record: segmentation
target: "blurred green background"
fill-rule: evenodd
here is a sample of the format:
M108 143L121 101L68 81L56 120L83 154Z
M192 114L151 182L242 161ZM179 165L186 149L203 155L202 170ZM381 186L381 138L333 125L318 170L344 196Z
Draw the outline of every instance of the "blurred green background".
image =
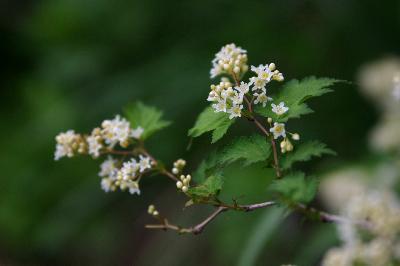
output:
M300 265L316 265L324 251L338 241L333 226L306 222L294 214L282 222L279 208L246 214L228 213L220 217L199 236L179 236L173 232L146 231L142 225L153 221L146 213L147 204L155 203L161 211L177 223L191 225L209 213L209 208L182 209L184 199L166 179L154 177L142 182L142 197L121 193L106 194L101 191L97 175L99 162L86 158L53 162L54 135L71 128L86 133L106 118L111 118L130 102L137 100L160 107L174 124L151 140L148 147L168 164L180 157L187 159L192 170L211 149L208 136L195 141L191 150L185 151L189 140L185 134L205 105L210 83L209 77L210 61L223 44L234 42L248 50L251 64L275 62L287 79L304 77L310 75L325 76L354 81L359 66L368 61L400 52L400 1L344 0L299 1L295 0L247 1L204 1L52 0L31 1L1 0L0 5L0 51L3 68L0 74L1 123L0 140L0 264L87 265L277 265L284 263L296 263ZM367 133L379 117L376 109L358 93L357 84L337 86L337 91L311 103L318 112L290 125L308 139L319 138L339 153L338 157L319 160L312 167L313 173L364 157L367 150ZM233 172L226 182L228 197L241 196L240 201L247 202L262 199L267 191L256 181L265 182L257 167ZM242 121L228 136L250 132L254 129ZM246 179L239 172L246 171Z

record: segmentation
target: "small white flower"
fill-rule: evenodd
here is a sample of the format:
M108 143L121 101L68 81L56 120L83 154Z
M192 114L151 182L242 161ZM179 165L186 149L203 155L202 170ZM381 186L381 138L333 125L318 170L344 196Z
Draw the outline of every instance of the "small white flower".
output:
M141 155L140 154L140 158L139 165L141 174L142 173L147 169L151 169L151 159L149 157L145 157Z
M129 193L131 194L135 194L140 195L141 193L141 191L140 191L138 182L129 182L128 185Z
M284 137L286 137L285 124L281 123L279 123L275 122L273 128L270 128L270 132L273 133L274 137L274 139L276 139L281 136Z
M268 65L261 65L256 68L257 67L252 66L251 70L256 73L259 78L264 80L268 83L271 79L273 74L270 69Z
M249 84L246 83L242 81L240 84L240 86L236 86L235 88L238 92L239 90L239 93L244 95L245 94L249 92Z
M267 102L270 101L272 101L272 98L268 97L265 92L261 92L263 93L254 93L254 96L256 96L256 100L255 98L254 103L255 104L261 103L265 108Z
M207 99L207 101L209 101L213 102L218 101L219 97L217 93L216 92L212 90L212 92L211 90Z
M232 119L236 117L241 117L241 110L243 109L243 105L233 105L235 106L231 106L233 107L229 109L227 113L230 114L229 119Z
M107 120L103 121L102 125L103 131L102 129L102 134L105 140L106 144L107 144L111 147L115 146L118 143L123 147L127 146L127 143L129 139L131 132L130 124L125 118L121 118L118 114L113 120Z
M116 166L117 164L117 160L114 159L110 156L108 156L107 160L106 160L101 164L100 169L101 169L98 175L101 177L106 177L115 176L116 171L118 170Z
M231 97L233 96L235 92L232 87L228 87L227 89L221 91L221 97L226 100L226 99Z
M233 105L239 105L243 103L243 94L239 93L236 91L235 90L233 94L230 98L231 102L232 100Z
M138 128L132 130L131 132L131 136L136 139L140 139L140 138L142 135L144 131L144 129L143 128L139 126L140 127L136 127Z
M115 190L115 188L114 181L110 178L102 178L101 182L101 186L102 190L103 190L107 193Z
M259 78L260 77L251 77L250 80L250 84L253 85L252 91L253 89L253 91L258 90L265 90L265 87L267 83L267 80Z
M120 186L119 186L122 191L126 191L124 190L128 189L130 194L135 194L140 195L139 183L137 181L127 180L123 180L120 182Z
M256 73L258 76L263 70L264 72L265 66L260 64L258 67L251 65L251 71Z
M124 162L122 168L121 167L122 179L125 180L133 180L137 178L137 173L140 167L140 166L135 159L131 159L130 161L126 162Z
M101 142L101 138L100 136L92 135L88 137L87 136L88 150L89 154L96 158L100 156L100 151L103 147L102 143Z
M284 102L280 102L279 105L271 104L272 108L272 111L278 115L281 115L287 112L290 109L287 107L285 107Z
M215 112L226 112L227 106L226 101L221 99L221 100L218 101L218 103L212 105L212 106L215 110Z

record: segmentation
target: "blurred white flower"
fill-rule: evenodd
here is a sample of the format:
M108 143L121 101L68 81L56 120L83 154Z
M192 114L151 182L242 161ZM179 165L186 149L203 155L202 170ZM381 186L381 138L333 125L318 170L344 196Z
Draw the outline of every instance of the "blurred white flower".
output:
M151 169L151 159L148 157L147 157L140 155L140 159L139 164L140 171L142 174L145 170L150 169Z
M140 139L140 138L142 135L144 131L144 129L143 128L139 126L140 127L138 127L135 129L131 130L131 136L136 139Z
M73 157L76 151L81 153L84 152L86 144L83 140L81 136L79 134L75 134L74 130L69 130L66 132L60 133L60 134L56 136L56 150L54 156L54 160L58 160L63 157L67 156L68 157Z
M131 132L130 124L125 118L121 118L118 114L114 119L110 120L107 120L103 121L102 126L102 134L106 144L107 144L111 147L113 147L118 143L123 147L127 147L129 143L128 143Z
M115 176L116 171L118 171L117 166L117 160L113 159L111 156L107 156L109 157L100 165L100 171L98 175L101 177L108 177Z

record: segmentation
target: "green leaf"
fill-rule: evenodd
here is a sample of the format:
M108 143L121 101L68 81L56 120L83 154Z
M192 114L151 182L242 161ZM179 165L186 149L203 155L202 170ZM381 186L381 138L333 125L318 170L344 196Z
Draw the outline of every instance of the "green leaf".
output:
M234 122L234 119L229 119L228 114L221 112L215 113L212 107L207 107L199 116L196 121L194 127L189 130L188 135L192 137L198 137L204 134L204 133L212 131L212 143L216 142L224 136L229 128Z
M212 175L212 173L216 165L218 165L218 155L216 151L214 151L209 154L200 164L194 172L193 177L196 182L203 182L208 176Z
M205 200L210 198L219 194L219 193L222 188L223 182L222 175L217 173L213 175L208 177L203 183L195 187L190 188L188 192L188 193L192 198L194 201Z
M286 113L280 116L272 112L271 106L267 105L266 107L258 106L254 109L257 113L265 117L271 117L274 121L285 122L291 118L298 118L302 116L313 112L313 110L304 102L310 98L317 97L333 91L329 88L336 83L343 81L327 78L318 78L311 76L300 81L296 80L292 80L286 83L274 98L274 103L278 104L283 101L289 109Z
M330 155L337 155L334 151L328 148L327 148L326 144L322 143L318 141L309 141L295 146L294 150L290 153L284 154L281 160L281 169L289 169L293 163L300 161L307 161L314 157L320 157L325 154Z
M236 139L229 145L223 150L219 156L218 162L221 164L230 164L239 160L243 161L244 166L252 164L260 161L264 161L268 159L271 153L271 147L269 142L267 142L266 138L260 135L254 135L246 137L240 137Z
M124 109L124 114L131 124L132 128L142 127L144 130L142 137L143 140L146 139L158 131L170 125L171 121L162 120L163 112L154 107L146 105L140 102L137 102L131 105Z
M287 175L283 178L275 181L271 184L270 189L281 194L284 198L296 202L307 203L313 199L317 191L318 186L318 182L316 179L306 178L305 177L304 173L300 172L296 172L289 175Z
M239 161L243 161L243 166L247 166L259 162L268 160L271 154L271 147L266 138L260 135L251 135L253 136L239 137L234 140L223 149L209 154L206 159L202 161L196 170L193 175L195 180L199 181L204 180L204 178L220 170L229 164Z

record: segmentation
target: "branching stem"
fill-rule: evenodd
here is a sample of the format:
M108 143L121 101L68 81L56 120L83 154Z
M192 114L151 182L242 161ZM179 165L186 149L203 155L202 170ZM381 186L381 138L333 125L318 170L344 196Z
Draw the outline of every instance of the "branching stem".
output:
M254 95L251 100L248 99L246 95L244 95L244 99L247 105L250 115L249 119L254 122L257 127L268 137L270 137L270 140L273 152L274 166L273 164L276 174L277 178L281 178L282 174L279 165L278 153L275 141L272 135L268 132L267 128L263 126L261 122L258 121L253 112L252 104L254 99ZM239 79L234 72L232 72L232 76L236 84L236 86L240 86L240 81Z
M248 212L277 205L277 203L273 201L268 201L259 203L247 205L229 205L221 203L221 204L216 206L216 210L213 212L205 219L195 226L186 228L171 224L170 224L168 220L164 218L161 218L162 222L161 224L146 225L145 228L151 229L172 230L182 234L192 234L196 235L202 233L207 225L211 222L222 213L229 210L236 211L241 211ZM370 228L371 224L366 221L351 221L343 217L336 215L331 214L317 210L313 208L309 208L302 204L296 204L292 207L298 211L309 216L316 216L321 222L334 223L353 223L360 226L364 228Z

